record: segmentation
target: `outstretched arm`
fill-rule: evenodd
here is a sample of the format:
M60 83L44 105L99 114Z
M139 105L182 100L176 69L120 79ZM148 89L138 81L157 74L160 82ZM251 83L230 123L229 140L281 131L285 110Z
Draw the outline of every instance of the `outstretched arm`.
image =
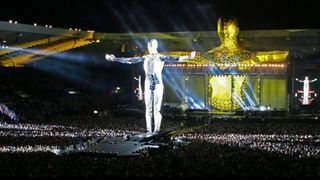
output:
M124 58L116 58L113 54L109 55L111 54L106 54L105 58L106 58L107 61L117 62L125 64L134 64L144 61L144 57L140 57Z
M297 78L296 77L296 81L299 81L297 82L303 83L305 81L300 80Z
M196 54L196 52L193 52L189 55L191 56L182 56L178 57L168 56L161 57L160 59L167 62L183 62L190 59L194 59Z
M317 78L315 78L315 79L310 81L310 83L317 81Z

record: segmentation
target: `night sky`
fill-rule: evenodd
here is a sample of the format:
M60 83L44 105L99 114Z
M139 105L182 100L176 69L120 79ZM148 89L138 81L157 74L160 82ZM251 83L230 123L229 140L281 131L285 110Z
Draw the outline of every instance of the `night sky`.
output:
M236 0L232 1L224 0L123 0L45 0L41 1L23 0L7 0L1 2L0 20L7 21L10 19L16 20L20 23L32 24L35 22L41 25L49 24L55 27L70 28L80 28L84 30L90 29L101 32L157 32L180 31L207 31L216 30L216 24L219 16L232 17L237 17L241 30L268 29L299 29L303 28L312 29L320 29L320 7L317 0Z

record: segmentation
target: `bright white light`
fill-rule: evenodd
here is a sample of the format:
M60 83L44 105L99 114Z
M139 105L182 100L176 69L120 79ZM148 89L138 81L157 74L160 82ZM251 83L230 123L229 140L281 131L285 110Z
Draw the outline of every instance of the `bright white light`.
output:
M63 152L62 151L61 149L54 149L53 152L54 154L59 155Z
M70 90L70 91L67 92L72 95L77 94L79 94L75 91Z
M37 26L37 23L34 23L34 26Z
M9 20L9 23L13 23L13 21L11 20Z
M265 111L267 108L264 106L260 106L259 109L261 111Z
M17 24L19 22L15 21L14 24Z
M118 87L115 89L120 90L120 87Z
M98 114L98 111L96 110L95 109L93 113L95 114Z

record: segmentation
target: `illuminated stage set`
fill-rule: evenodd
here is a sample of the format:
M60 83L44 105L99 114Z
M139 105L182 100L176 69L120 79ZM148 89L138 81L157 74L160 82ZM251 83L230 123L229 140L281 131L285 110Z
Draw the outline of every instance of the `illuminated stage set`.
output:
M196 51L195 58L190 58L183 62L173 61L166 61L162 73L164 89L163 94L163 112L173 113L172 109L179 109L190 114L197 112L206 112L211 115L248 115L257 114L261 117L268 115L280 117L288 117L294 113L299 114L316 114L319 109L317 95L318 90L317 81L319 74L319 59L317 53L317 31L309 30L265 30L240 32L237 20L228 18L219 18L216 35L212 32L157 33L145 33L137 34L131 38L131 44L140 44L147 39L157 38L162 46L160 54L165 57L188 57L192 51ZM137 96L141 102L143 93L140 79L136 78ZM136 77L142 76L140 72ZM110 40L114 40L113 36Z
M267 110L274 111L288 111L287 68L289 51L250 51L240 47L238 43L239 28L235 20L224 20L220 18L218 24L218 34L221 44L217 47L205 53L197 53L196 58L185 63L173 64L166 64L164 71L165 83L164 104L171 106L179 106L183 109L204 110L208 110L213 113L216 112L232 112L241 110L258 111L263 111ZM190 52L169 52L164 55L178 56L186 55Z

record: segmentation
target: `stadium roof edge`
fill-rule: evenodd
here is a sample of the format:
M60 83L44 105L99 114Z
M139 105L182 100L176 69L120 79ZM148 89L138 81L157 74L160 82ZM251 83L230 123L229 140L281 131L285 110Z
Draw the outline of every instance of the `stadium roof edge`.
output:
M113 40L138 39L151 38L176 40L181 39L192 39L197 38L195 39L208 38L218 38L217 31L195 31L191 32L162 32L164 33L159 32L137 33L105 33L97 32L94 36L96 39ZM283 30L248 30L240 31L239 38L245 37L246 38L261 38L276 37L281 38L281 37L285 38L290 37L315 37L320 36L320 29L285 29Z
M26 33L41 34L51 36L57 36L76 37L83 37L87 35L89 33L85 31L73 31L61 28L51 28L37 25L37 26L25 24L16 23L18 24L1 21L0 22L0 31L4 31L22 33Z

